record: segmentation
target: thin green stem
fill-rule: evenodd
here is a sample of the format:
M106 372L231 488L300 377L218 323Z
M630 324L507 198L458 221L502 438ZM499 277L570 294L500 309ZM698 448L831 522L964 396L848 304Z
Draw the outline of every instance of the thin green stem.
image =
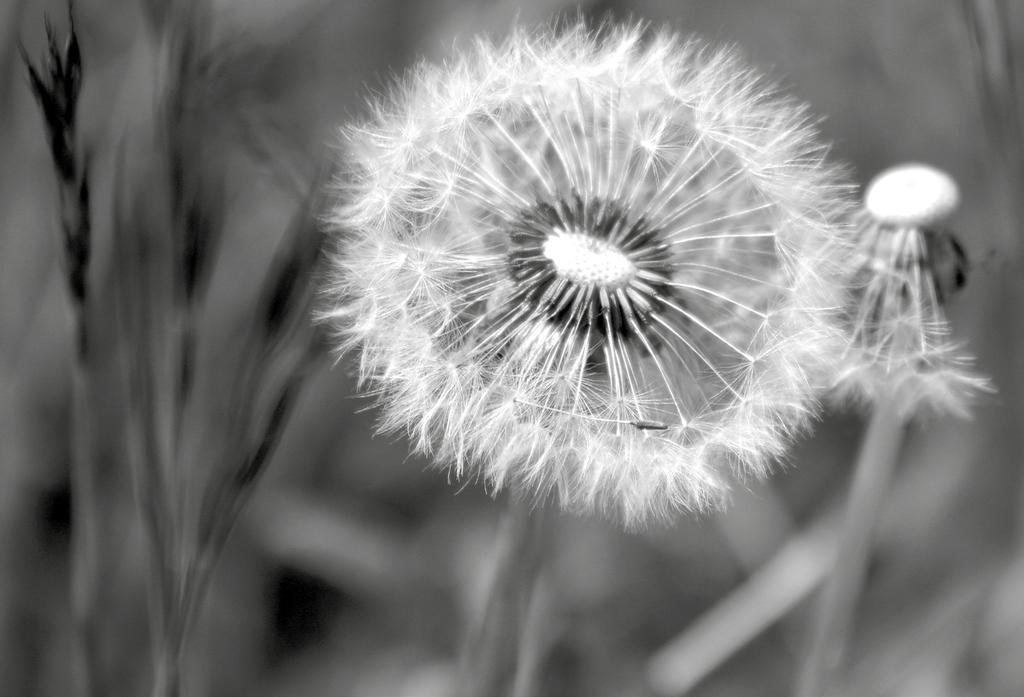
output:
M482 617L467 637L462 649L459 680L456 693L460 697L510 697L518 685L526 685L532 682L526 675L517 674L521 656L524 652L523 639L529 610L541 567L542 553L542 516L540 511L532 511L521 503L511 503L504 515L498 541L497 560L489 596Z
M853 474L853 480L845 511L842 531L836 553L836 565L823 590L817 609L809 654L798 679L796 697L825 697L841 662L852 627L854 612L863 586L876 524L904 439L906 423L899 414L894 403L886 399L876 406L864 437Z

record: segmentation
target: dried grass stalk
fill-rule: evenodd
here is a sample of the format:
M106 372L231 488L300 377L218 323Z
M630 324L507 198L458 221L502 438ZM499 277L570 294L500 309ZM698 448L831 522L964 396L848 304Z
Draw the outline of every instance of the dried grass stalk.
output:
M104 493L111 478L110 465L97 459L95 425L91 416L105 390L99 384L91 352L90 298L88 276L92 240L89 194L88 158L81 150L77 130L77 106L83 78L83 63L70 4L66 37L61 41L51 23L46 19L47 54L35 65L22 47L21 56L27 71L30 88L40 108L58 183L60 224L59 258L73 317L73 379L71 453L72 516L71 595L76 676L75 683L80 695L87 697L105 694L101 654L104 642L102 597L105 569L114 557L107 529L111 523L105 512Z

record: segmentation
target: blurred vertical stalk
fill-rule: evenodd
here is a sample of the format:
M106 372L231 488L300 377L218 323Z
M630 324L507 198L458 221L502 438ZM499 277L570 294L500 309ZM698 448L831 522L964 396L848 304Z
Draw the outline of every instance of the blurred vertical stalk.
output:
M1007 0L960 0L960 4L978 88L983 121L988 137L990 159L998 164L999 176L994 178L1003 204L1000 208L1003 219L1003 241L1015 262L1019 264L1023 231L1019 224L1024 221L1024 200L1019 193L1024 190L1024 123L1021 104L1017 92L1012 49L1007 34L1009 23Z
M102 389L97 383L89 318L90 299L87 277L90 262L91 234L87 164L77 145L77 104L83 76L81 54L69 4L67 38L60 43L52 26L46 21L48 52L41 66L35 67L23 51L22 57L27 69L30 86L42 113L58 181L60 224L60 257L73 317L71 473L72 501L71 582L75 685L81 697L101 697L107 694L102 677L103 621L102 614L103 574L113 558L104 498L110 479L110 466L98 459L92 415L102 398Z
M130 172L124 145L116 166L114 241L115 291L129 393L128 418L136 501L151 548L149 589L153 652L152 697L177 697L198 681L188 673L190 645L218 560L234 524L270 461L299 395L320 354L312 307L324 244L318 224L326 171L302 183L309 186L280 242L258 292L256 308L238 346L224 394L227 423L208 439L196 425L202 406L196 361L206 337L200 330L232 195L239 184L233 156L239 134L248 134L262 121L252 115L262 106L252 98L257 61L266 60L266 47L240 38L216 37L213 5L205 0L182 0L176 3L146 2L147 23L159 48L158 105L153 114L153 141L133 150L147 153L138 163L142 172Z
M168 176L162 167L156 172L162 183L171 182L168 233L186 238L174 241L169 277L167 259L146 251L147 213L153 206L154 187L131 184L123 156L118 166L115 209L118 213L114 236L118 308L125 334L127 378L130 390L136 498L152 549L150 589L154 661L151 697L177 697L186 689L189 647L217 561L234 524L270 460L307 378L313 373L319 354L318 334L311 321L318 268L323 255L323 237L318 226L323 177L314 178L280 242L261 287L253 315L246 328L227 394L228 423L217 433L217 443L184 457L185 423L196 341L195 324L212 265L216 235L209 225L221 226L222 188L197 186L204 173L194 170L199 164L190 145L184 152L172 152L159 164L180 163L180 176ZM183 141L173 137L170 148L177 149ZM153 279L171 283L169 292ZM188 81L192 90L201 83Z
M996 171L991 179L995 196L995 219L1002 230L1000 258L1004 259L994 301L997 314L993 319L1002 328L1001 337L1008 335L1006 358L996 379L1002 394L1001 406L1009 421L1010 452L1019 453L1024 447L1024 406L1024 323L1020 315L1020 307L1024 306L1024 145L1024 105L1014 69L1014 52L1008 32L1010 4L1005 0L959 0L960 17L968 43L968 58L972 65L988 147L989 161L995 163ZM1009 550L1008 564L993 590L988 593L985 611L980 616L974 644L963 658L965 664L985 665L991 656L1005 652L1005 636L1017 630L1013 625L1012 612L1007 619L1005 598L1018 598L1024 578L1024 467L1015 467L1017 479L1016 550ZM983 680L995 680L990 670Z
M523 502L510 502L501 523L493 578L483 614L467 636L461 652L459 680L456 693L457 697L511 697L518 686L532 685L532 677L521 674L518 669L522 656L530 651L522 644L531 634L525 632L529 611L541 568L543 541L543 515L540 509L531 511ZM527 697L520 686L517 697Z
M17 64L15 59L17 40L17 33L20 26L23 12L27 4L27 0L9 0L0 6L0 123L10 125L11 107L14 103L12 96L12 88L15 72L13 68Z
M892 400L881 400L876 406L870 419L855 466L832 573L823 589L815 615L809 653L798 678L796 697L826 697L841 660L853 625L852 617L862 590L871 550L875 527L904 440L906 425Z
M113 262L119 271L114 277L115 303L118 330L123 334L127 396L126 412L129 451L135 501L146 538L149 555L147 567L148 572L149 618L153 651L157 653L164 651L173 616L176 566L174 525L170 515L172 493L167 474L167 457L158 405L163 396L156 378L157 346L162 345L159 327L163 316L158 305L154 279L159 277L146 246L146 229L139 218L141 207L131 187L126 160L127 149L123 142L115 166L114 197ZM154 682L165 686L174 683L164 666L154 667Z
M102 627L102 584L112 556L104 550L112 543L105 535L107 527L104 523L105 483L109 478L94 457L95 449L91 411L95 406L96 390L92 373L84 356L77 355L73 371L73 388L71 458L71 602L73 617L76 676L75 685L81 697L100 697L104 694L100 651L104 642Z
M999 307L1010 311L1001 324L1010 330L1010 370L997 381L1004 396L1003 405L1011 411L1018 451L1024 444L1019 433L1024 424L1021 399L1024 394L1024 325L1017 310L1024 304L1024 261L1021 256L1024 245L1024 178L1024 105L1017 89L1013 51L1007 32L1009 21L1008 3L1004 0L960 0L961 14L969 45L969 50L988 142L989 159L997 164L997 174L992 178L998 199L997 207L1004 248L1001 257L1007 260L1001 280ZM1021 505L1018 510L1024 512L1024 469L1017 468L1022 478L1019 485ZM1024 546L1024 513L1018 519L1017 537Z

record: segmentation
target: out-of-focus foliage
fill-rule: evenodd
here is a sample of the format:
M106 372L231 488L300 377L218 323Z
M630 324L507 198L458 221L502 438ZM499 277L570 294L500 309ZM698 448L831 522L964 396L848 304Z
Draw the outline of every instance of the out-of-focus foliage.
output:
M935 420L913 430L883 520L845 684L848 695L1019 695L1024 687L1024 572L1024 465L1020 457L1024 417L1007 336L1024 331L1024 316L1003 297L1005 232L959 5L951 0L851 3L844 0L684 1L591 3L586 13L641 18L739 45L746 56L825 116L822 129L862 182L886 165L905 160L933 161L960 180L964 205L952 222L973 261L967 287L949 309L956 334L969 340L1000 393L982 399L971 422ZM349 364L344 360L311 376L264 478L234 531L213 582L191 659L195 695L438 697L446 694L464 621L480 602L499 503L472 485L457 489L408 453L407 443L372 437L374 415L355 394ZM225 233L198 330L196 438L226 426L223 386L245 345L241 338L270 260L318 155L336 146L335 125L364 111L364 100L421 56L437 59L480 30L501 35L515 18L530 23L573 8L569 3L447 0L365 2L217 0L211 32L223 45L222 73L209 86L236 115L217 152L228 175L224 195ZM0 490L0 695L68 695L69 386L72 325L59 270L57 186L38 112L16 54L19 38L31 57L44 50L43 11L60 23L66 12L60 1L6 0L0 8ZM645 695L647 658L730 592L801 524L818 518L842 491L861 425L856 416L831 412L767 486L751 482L722 519L683 519L671 527L628 535L601 521L553 515L541 599L543 620L539 694L555 697ZM79 140L91 149L94 251L91 280L101 290L119 273L110 253L114 155L123 137L151 127L158 48L146 28L162 3L77 0L76 22L86 72L77 113ZM104 494L121 534L119 568L110 570L109 615L115 646L107 660L120 674L124 694L139 694L148 677L144 553L126 467L123 480ZM762 697L787 694L807 634L807 602L697 686L694 693ZM124 461L120 412L95 413L103 437L98 447L114 462ZM1008 27L1024 73L1024 8L1014 6ZM115 376L120 367L112 354L101 367Z

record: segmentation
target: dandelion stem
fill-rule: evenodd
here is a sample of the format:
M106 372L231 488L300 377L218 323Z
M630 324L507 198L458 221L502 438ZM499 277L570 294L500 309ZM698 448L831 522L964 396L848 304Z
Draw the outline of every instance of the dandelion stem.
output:
M837 530L836 515L827 514L789 539L772 558L760 566L748 580L698 618L682 633L655 653L647 663L648 682L655 694L665 696L686 694L736 653L806 598L827 575L832 566Z
M529 684L529 680L517 672L521 657L525 652L523 642L529 609L537 583L542 557L542 516L540 511L532 511L523 503L513 502L506 510L500 531L494 575L483 615L468 635L462 650L459 681L457 692L458 697L479 697L483 695L503 697L513 694L516 684Z
M871 548L874 529L885 494L889 489L894 469L904 438L906 422L899 414L894 400L882 400L876 406L864 437L855 467L836 555L836 565L823 590L816 612L811 647L797 684L796 697L824 697L842 658L851 629L852 616L862 589Z

